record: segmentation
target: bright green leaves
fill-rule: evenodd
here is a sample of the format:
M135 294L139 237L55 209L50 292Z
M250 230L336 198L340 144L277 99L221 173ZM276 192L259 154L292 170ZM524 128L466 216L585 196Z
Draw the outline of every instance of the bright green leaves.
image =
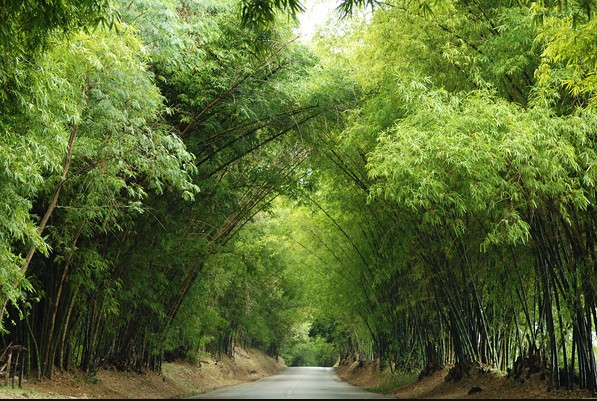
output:
M371 19L346 33L319 37L321 58L337 62L323 64L354 86L362 103L343 115L344 126L322 127L319 152L326 157L310 159L320 168L337 168L331 179L318 181L317 205L339 224L320 224L309 230L318 247L319 264L327 266L334 278L327 283L353 317L365 315L372 343L388 340L396 350L409 344L389 331L405 326L440 338L447 330L436 325L445 320L454 341L463 344L460 359L479 359L478 338L494 336L493 327L512 327L511 314L531 322L532 295L550 299L554 287L542 288L534 280L559 280L556 275L576 276L575 261L596 253L592 239L595 192L594 118L594 24L568 8L545 4L543 24L536 24L537 8L493 2L410 2L410 8L397 1L375 11ZM357 262L347 237L359 246L365 263ZM339 284L340 278L349 276L367 290ZM345 196L349 184L357 184L366 191ZM574 303L579 301L579 292L560 292ZM514 310L509 316L499 309L505 305ZM534 336L537 329L529 322L526 328ZM368 196L368 203L354 200L360 196ZM366 165L368 176L358 176ZM543 272L532 270L541 265Z
M525 104L528 88L532 80L532 70L538 62L538 52L534 43L534 29L530 12L524 9L499 7L490 5L480 14L473 4L448 3L435 6L432 14L425 16L401 7L390 8L374 15L373 23L366 28L365 39L378 44L374 46L362 45L362 49L355 61L364 67L360 71L370 71L374 74L360 74L368 81L384 82L380 90L387 90L395 79L409 81L430 78L435 87L451 90L469 90L475 88L493 90L505 98Z
M218 26L213 21L212 16L227 8L223 1L187 1L183 6L176 0L153 1L137 0L132 2L128 1L119 1L121 14L123 21L137 29L139 35L142 39L146 48L152 64L167 74L180 74L196 67L192 64L192 60L204 54L206 50L204 48L205 44L220 34ZM167 79L165 74L158 76L158 79Z
M24 1L2 0L0 4L0 20L2 24L0 28L0 51L3 61L0 71L0 98L4 103L8 100L13 101L11 92L20 88L22 84L22 74L29 64L47 49L52 38L58 36L66 37L72 33L76 33L80 29L91 29L100 25L105 26L113 26L116 16L113 14L108 0L79 0L45 1L30 0Z
M147 1L118 2L123 21L115 30L98 29L91 34L72 29L68 38L50 35L47 51L2 71L3 96L10 101L0 114L0 264L0 278L5 297L16 303L25 284L17 270L30 243L46 251L31 262L35 283L49 295L31 317L34 327L49 327L51 318L40 311L53 310L60 321L73 311L73 320L40 340L48 361L68 359L53 353L60 347L83 350L75 363L92 370L98 362L88 355L107 355L123 368L160 365L141 351L196 354L205 348L228 353L236 341L253 342L275 353L292 334L288 328L305 317L305 305L317 308L319 317L341 322L342 339L377 356L439 355L427 345L450 334L465 343L464 357L479 357L478 337L493 345L492 322L508 331L520 311L511 297L527 291L534 297L533 255L541 242L542 222L560 238L576 238L585 226L590 234L595 186L595 28L589 19L570 31L571 18L552 17L533 25L533 12L512 2L413 2L389 1L363 17L355 30L343 25L337 36L322 31L316 57L292 39L290 23L276 30L271 24L279 13L297 13L301 8L299 1ZM37 219L45 214L56 188L61 190L43 240L37 231ZM339 8L346 13L378 2L345 0ZM91 333L96 342L69 335L95 326L107 334ZM590 254L591 236L586 233L573 252ZM282 193L291 194L302 206L274 201ZM74 150L69 172L62 177L67 151ZM572 245L558 241L562 255L571 255ZM245 25L238 26L238 7L242 8ZM273 206L279 217L264 214Z
M538 93L537 102L545 102L559 113L570 113L574 106L595 106L597 97L596 45L597 41L597 25L595 20L590 20L577 26L573 26L572 17L566 18L551 18L544 20L541 32L538 38L544 46L542 57L542 62L536 73L538 81Z
M505 200L516 203L524 201L518 198L519 189L516 182L508 183L509 177L516 176L505 167L512 162L508 155L512 150L506 143L514 137L526 139L519 151L524 149L530 139L520 127L515 108L497 100L494 105L489 97L473 96L462 99L451 98L446 94L430 92L421 98L422 102L413 107L414 112L380 137L378 146L370 155L369 170L376 183L372 189L372 196L383 196L422 216L424 222L433 225L442 225L449 221L453 222L453 231L458 234L462 231L461 221L467 214L487 213L501 215L500 208Z
M19 84L10 88L13 101L0 116L3 132L0 148L2 159L0 186L4 195L2 201L0 246L6 274L12 281L2 282L3 291L2 298L17 303L14 294L22 294L20 286L28 284L15 275L23 263L19 255L22 247L33 246L48 257L50 249L58 265L76 260L82 271L93 265L72 257L68 251L79 239L121 230L132 217L144 211L147 194L152 191L159 194L170 190L191 201L199 190L190 178L195 173L194 158L179 138L171 134L163 123L163 98L146 66L146 52L131 28L120 26L118 32L98 29L91 35L81 32L72 32L69 38L52 37L52 45L31 62L22 64L18 72ZM48 214L50 227L41 239L37 219ZM54 194L58 194L55 212L50 205ZM65 156L72 147L72 161ZM108 265L107 261L100 259L101 264Z
M586 151L573 145L578 139L570 136L570 129L578 122L576 118L556 119L539 110L524 110L488 95L475 94L462 98L436 92L429 92L413 105L411 114L380 135L378 147L370 154L368 167L371 177L376 180L371 196L384 197L422 216L424 222L432 225L453 223L454 233L462 233L461 219L468 215L484 217L489 243L501 238L506 243L524 243L529 239L528 224L522 221L536 208L556 200L566 206L585 210L594 187L581 184L578 175L581 170L586 184L592 182L590 167L578 165L581 159L587 160ZM586 124L594 119L585 113Z
M145 198L147 189L162 193L166 186L184 191L186 198L191 199L197 188L190 180L190 174L194 173L193 157L186 152L181 141L165 131L160 125L162 106L162 97L145 67L143 58L144 50L132 31L123 27L117 34L97 30L93 38L85 34L74 36L68 46L53 49L44 60L45 64L39 68L57 77L64 83L61 88L71 91L69 95L49 102L53 105L65 104L61 110L56 110L56 118L68 107L75 109L63 115L65 125L73 124L78 126L79 133L75 146L73 169L65 190L74 190L73 196L65 195L70 208L90 223L102 221L103 230L107 230L106 224L120 226L119 213L128 213L127 209L141 211L139 202Z

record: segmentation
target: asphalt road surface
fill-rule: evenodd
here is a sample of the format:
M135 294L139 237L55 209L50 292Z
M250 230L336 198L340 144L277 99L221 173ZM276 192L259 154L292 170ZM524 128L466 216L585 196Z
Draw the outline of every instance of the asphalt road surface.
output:
M385 396L369 392L341 380L336 373L334 368L322 367L289 367L283 369L277 374L255 381L226 387L195 395L187 398L204 399L375 399L390 398Z

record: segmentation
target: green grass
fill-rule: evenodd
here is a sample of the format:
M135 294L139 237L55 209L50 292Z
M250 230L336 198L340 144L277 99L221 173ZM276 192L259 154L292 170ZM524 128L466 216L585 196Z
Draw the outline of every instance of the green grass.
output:
M0 394L1 394L13 399L18 398L35 398L36 393L30 390L20 388L15 384L14 390L10 384L8 386L4 385L0 385ZM1 396L0 396L0 398L6 398Z
M99 383L99 379L95 376L85 376L84 381L85 379L85 382L93 384L97 384Z
M418 376L416 373L396 372L390 375L385 375L385 379L383 384L374 387L368 388L369 391L382 394L394 391L405 385L410 383L416 380Z

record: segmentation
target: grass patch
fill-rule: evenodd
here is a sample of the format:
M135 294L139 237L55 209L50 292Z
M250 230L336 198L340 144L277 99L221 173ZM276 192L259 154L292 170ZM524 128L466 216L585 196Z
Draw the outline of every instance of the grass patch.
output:
M13 389L11 385L6 386L0 386L0 395L3 395L7 397L0 396L0 398L6 398L6 397L14 399L15 398L34 398L35 394L33 391L26 389L19 388L17 387Z
M416 380L419 375L415 373L398 372L386 376L383 384L373 387L369 388L368 390L375 393L379 393L383 394L395 391L401 387L412 382Z
M86 376L84 380L85 380L85 382L92 384L98 384L100 380L95 376Z

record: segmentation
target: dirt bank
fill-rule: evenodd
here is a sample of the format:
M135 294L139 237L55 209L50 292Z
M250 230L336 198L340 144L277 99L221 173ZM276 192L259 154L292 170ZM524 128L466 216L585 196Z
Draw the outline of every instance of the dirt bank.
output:
M0 398L41 398L136 399L143 398L147 399L178 398L220 387L258 379L275 373L285 366L283 359L276 361L258 350L238 348L235 357L216 361L212 358L204 358L199 365L181 362L164 364L162 374L151 373L141 374L103 370L93 376L72 372L56 373L54 380L25 380L22 389L0 388ZM380 370L377 362L353 360L344 360L335 367L339 375L344 380L372 391L381 392L396 398L419 399L461 399L570 399L593 398L587 390L548 390L547 382L537 374L517 380L507 378L505 373L489 369L472 368L468 375L457 381L447 379L451 366L446 366L441 370L419 380L415 374L409 376L394 374L387 368Z
M393 374L388 367L380 371L378 362L353 360L340 362L336 368L339 375L343 380L370 390L384 393L390 396L405 399L459 399L463 398L472 399L570 399L593 398L588 390L549 390L547 381L541 378L541 374L534 374L527 378L521 379L508 379L505 372L483 368L472 368L468 375L457 381L447 379L451 366L446 366L442 369L420 380L414 375L409 376Z
M46 398L130 399L139 398L151 399L178 398L220 387L258 379L275 373L286 365L282 359L277 361L258 350L237 348L235 358L224 357L220 362L210 358L203 358L200 364L192 364L183 362L165 363L161 374L150 372L142 374L109 370L101 370L94 376L73 372L57 372L52 380L41 380L31 379L23 381L23 389L7 387L0 388L0 398Z

